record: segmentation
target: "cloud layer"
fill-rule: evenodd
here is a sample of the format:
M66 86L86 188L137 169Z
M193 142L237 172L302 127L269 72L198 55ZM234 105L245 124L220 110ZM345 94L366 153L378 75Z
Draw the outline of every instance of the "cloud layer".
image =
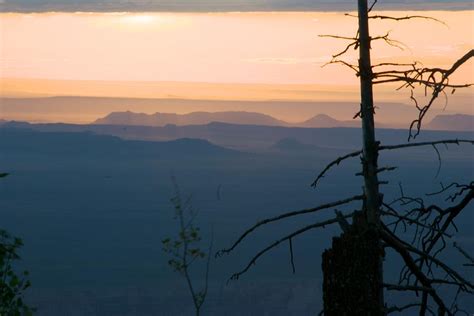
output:
M203 12L236 11L307 11L311 10L324 11L356 10L356 0L73 0L0 0L0 12L35 12L58 11L74 12L75 11L108 12L127 11L131 12L144 11ZM459 0L455 1L445 0L386 0L377 5L379 9L416 10L472 10L474 6L472 0Z

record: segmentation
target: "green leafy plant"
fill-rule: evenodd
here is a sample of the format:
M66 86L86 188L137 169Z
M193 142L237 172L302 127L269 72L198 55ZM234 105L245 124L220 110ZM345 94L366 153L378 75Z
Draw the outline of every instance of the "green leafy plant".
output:
M163 251L169 256L168 265L176 272L184 276L189 291L191 295L196 315L200 315L200 310L206 299L208 288L208 281L210 262L210 255L212 251L212 237L207 253L203 251L200 247L202 239L200 232L200 228L194 225L194 220L198 213L191 207L191 196L183 201L178 186L174 180L175 195L171 200L174 207L174 219L178 224L178 235L174 238L166 238L162 240ZM191 266L201 260L205 260L205 283L202 289L198 290L191 277Z
M4 230L0 230L0 315L16 316L17 315L32 315L34 310L29 307L24 303L23 298L24 292L30 287L31 283L27 278L28 276L28 271L23 271L19 276L15 271L13 267L13 261L20 259L19 255L17 253L18 249L24 245L21 239L12 236Z

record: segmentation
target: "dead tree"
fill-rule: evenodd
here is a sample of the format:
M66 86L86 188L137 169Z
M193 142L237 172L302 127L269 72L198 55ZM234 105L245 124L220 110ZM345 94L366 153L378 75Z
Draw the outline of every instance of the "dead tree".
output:
M350 41L348 45L340 52L334 55L329 64L341 64L353 70L360 79L361 102L359 111L354 118L360 117L362 124L362 149L340 157L328 164L311 185L315 188L329 170L346 160L361 157L362 171L356 175L363 176L363 193L316 207L286 213L260 221L242 234L229 248L220 251L215 255L220 256L231 252L259 227L299 215L321 212L360 202L360 211L350 213L336 212L336 217L322 222L313 223L278 239L256 254L242 270L234 274L230 279L237 279L251 268L261 256L283 243L288 242L293 266L292 239L308 231L338 223L343 231L342 235L333 239L333 247L323 253L323 285L324 315L385 315L392 312L399 312L418 307L420 315L434 314L434 306L438 315L454 315L460 311L456 303L459 293L474 293L474 285L440 258L440 254L446 250L452 229L456 229L454 221L474 198L474 182L467 184L453 183L428 196L447 194L446 201L451 204L446 207L436 204L427 205L422 198L406 196L400 186L401 197L391 202L385 202L380 187L379 174L397 169L393 166L379 167L379 154L385 151L427 146L433 147L438 154L437 145L474 145L474 140L453 139L393 145L382 145L375 136L373 85L387 83L400 83L400 88L411 88L411 97L419 113L410 125L408 141L412 140L420 133L424 117L434 103L446 90L467 87L472 84L451 84L450 76L474 55L474 50L468 52L447 69L424 67L415 62L411 64L387 63L371 65L371 42L379 40L393 46L400 46L400 42L390 38L388 34L371 37L368 23L372 19L389 19L399 21L413 19L425 19L439 21L425 16L412 16L396 17L371 14L377 0L369 8L367 0L358 0L358 16L348 15L358 18L358 30L355 37L328 35L322 36ZM384 283L383 263L385 251L394 251L405 262L397 284ZM418 301L402 306L388 306L385 302L383 293L387 291L410 291L421 297ZM428 102L421 107L413 93L416 87L422 87L426 94L431 93ZM440 292L439 286L454 287L457 294L450 305ZM355 66L341 58L351 49L359 50L359 63ZM401 237L400 229L407 230L412 229L413 240L407 242ZM466 266L472 265L472 256L455 244L460 254L469 261Z

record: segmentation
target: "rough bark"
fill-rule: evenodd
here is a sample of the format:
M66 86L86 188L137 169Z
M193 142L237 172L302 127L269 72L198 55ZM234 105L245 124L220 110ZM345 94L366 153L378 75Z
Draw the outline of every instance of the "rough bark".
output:
M384 314L384 308L383 304L380 300L380 293L382 289L382 283L381 276L378 272L379 265L378 260L383 256L378 245L379 236L376 230L370 227L359 226L354 226L348 231L338 237L333 238L332 249L326 250L323 254L322 268L324 276L323 285L324 315L329 316L362 315L379 316Z

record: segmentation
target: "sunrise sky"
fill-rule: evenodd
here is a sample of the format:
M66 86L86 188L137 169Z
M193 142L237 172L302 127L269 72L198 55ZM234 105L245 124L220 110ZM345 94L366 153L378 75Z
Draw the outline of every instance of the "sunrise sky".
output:
M356 20L340 13L211 13L207 14L177 13L78 13L2 14L0 18L2 31L0 68L2 78L30 78L76 80L173 81L292 84L354 84L358 81L349 71L338 66L320 67L330 59L331 55L346 46L344 41L317 37L322 34L339 34L343 36L355 36ZM371 23L373 35L383 35L390 30L393 38L402 41L406 46L405 51L379 42L373 46L374 63L391 61L406 62L418 60L427 65L448 66L473 46L473 11L447 12L436 11L423 14L444 20L447 26L431 21L420 20L400 23L380 21ZM462 81L473 81L472 63L456 76ZM406 15L410 12L383 12L392 15ZM356 57L352 53L347 60L354 62Z
M355 36L356 18L344 16L344 12L331 12L222 12L200 13L185 12L167 13L148 12L142 13L110 12L0 13L0 93L4 96L38 96L69 95L201 98L207 99L266 100L276 99L295 100L357 100L357 79L350 70L338 65L322 66L331 59L331 55L346 47L344 41L318 37L323 34L335 34L343 36ZM448 67L471 48L474 42L473 11L439 11L423 11L423 14L444 21L445 25L433 21L417 20L401 22L371 21L372 36L383 35L389 31L391 37L403 43L403 49L389 46L380 41L373 44L373 62L410 62L417 60L428 66ZM472 60L456 73L452 82L474 82L474 64ZM403 16L420 13L407 11L382 11L384 15ZM386 93L387 89L393 92L393 87L379 89L386 100L393 99ZM355 51L350 51L345 60L356 63ZM472 97L472 90L464 91L464 99Z

